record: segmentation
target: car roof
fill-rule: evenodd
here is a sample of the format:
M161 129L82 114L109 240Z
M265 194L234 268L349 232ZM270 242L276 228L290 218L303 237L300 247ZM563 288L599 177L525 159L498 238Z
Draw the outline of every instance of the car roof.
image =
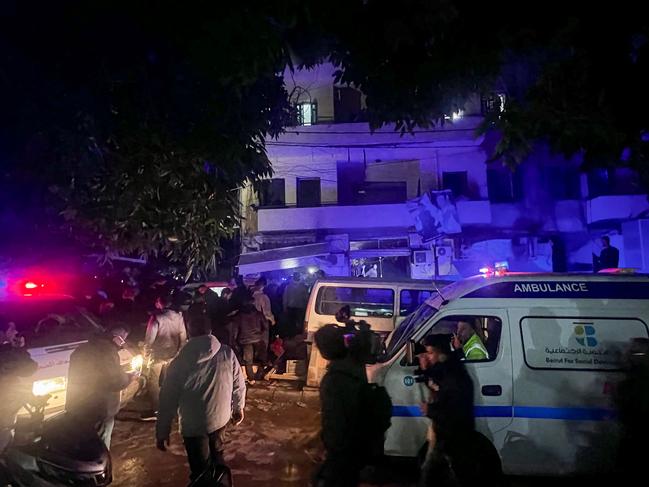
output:
M587 292L582 295L564 295L560 292L554 295L538 295L533 297L549 299L569 297L587 299L613 299L622 298L633 299L627 295L630 284L640 284L641 286L631 286L639 289L642 287L642 292L649 291L649 276L642 274L611 274L549 273L508 273L501 275L479 275L467 278L445 287L442 292L444 300L451 300L461 298L485 297L500 298L516 298L523 299L530 296L523 295L517 296L512 294L510 288L518 284L576 283L597 283L598 290L597 297ZM510 283L508 288L506 283Z
M384 285L415 286L433 289L437 286L444 286L454 282L449 280L438 280L433 282L432 280L416 279L393 279L371 278L341 277L327 277L316 280L316 284L349 284Z

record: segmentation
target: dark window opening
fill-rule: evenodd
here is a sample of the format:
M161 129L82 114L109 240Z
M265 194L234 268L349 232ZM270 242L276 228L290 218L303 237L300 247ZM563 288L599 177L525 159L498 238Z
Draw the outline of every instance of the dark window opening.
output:
M561 167L543 167L544 182L548 192L555 200L563 200L580 199L581 195L580 186L580 176L577 168Z
M334 119L335 123L350 123L362 121L363 115L361 107L361 93L356 89L349 87L334 87Z
M447 190L451 190L454 198L462 196L469 197L468 184L468 176L466 171L460 171L458 172L443 172L443 189Z
M356 186L354 193L355 193L354 204L364 205L367 204L389 204L402 203L407 200L407 182L404 181L400 182L364 182Z
M320 178L297 178L296 182L297 188L297 207L311 207L320 206L321 202L321 189Z
M589 171L587 175L588 185L588 193L590 198L605 196L635 194L643 194L644 192L639 184L639 179L636 172L627 168L599 168Z
M285 206L285 182L283 178L273 178L261 182L259 192L259 203L260 207L281 207Z
M500 169L487 169L487 178L489 197L490 201L494 203L507 203L520 201L523 197L522 186L522 176L520 170L513 172L506 168Z

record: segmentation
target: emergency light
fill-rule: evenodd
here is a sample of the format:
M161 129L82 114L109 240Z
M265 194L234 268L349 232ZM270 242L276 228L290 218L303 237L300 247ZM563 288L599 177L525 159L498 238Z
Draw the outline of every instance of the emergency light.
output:
M508 270L508 261L500 261L495 263L494 263L493 267L484 267L479 269L480 274L486 277L501 276L505 275Z

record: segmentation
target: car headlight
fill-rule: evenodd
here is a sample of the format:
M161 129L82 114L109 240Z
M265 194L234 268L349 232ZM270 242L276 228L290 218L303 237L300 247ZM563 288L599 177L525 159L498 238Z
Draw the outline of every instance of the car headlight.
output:
M65 391L67 386L67 382L66 377L61 376L54 378L41 380L33 382L32 393L36 396L44 396L46 395Z
M129 372L135 372L139 373L142 371L144 359L142 355L138 354L131 359L130 364L130 368Z

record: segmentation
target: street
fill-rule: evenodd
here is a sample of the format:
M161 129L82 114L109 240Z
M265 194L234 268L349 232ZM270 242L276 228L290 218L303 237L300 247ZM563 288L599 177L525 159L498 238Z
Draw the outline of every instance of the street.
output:
M279 487L307 486L314 470L321 459L322 447L319 438L319 400L317 391L298 392L288 384L281 383L249 387L245 421L239 426L230 430L226 452L226 459L233 473L236 487L259 487L272 485ZM170 448L166 453L158 451L154 444L154 422L139 421L137 401L130 409L122 412L116 422L111 451L113 460L113 487L180 487L188 484L188 469L182 440L176 430L173 435ZM415 465L409 462L391 463L382 473L374 475L373 482L366 481L360 486L411 487L416 485ZM509 480L512 487L530 487L545 483L547 479L518 478ZM575 479L552 479L554 486L566 485Z
M282 486L307 485L321 452L318 435L319 427L318 399L317 392L304 393L284 387L271 385L249 388L244 424L230 430L226 457L238 487L256 487L267 486L272 479L273 485ZM140 422L135 411L126 411L121 414L113 436L113 470L115 486L181 486L187 484L188 472L182 440L176 431L170 449L165 453L156 450L154 444L154 422Z

